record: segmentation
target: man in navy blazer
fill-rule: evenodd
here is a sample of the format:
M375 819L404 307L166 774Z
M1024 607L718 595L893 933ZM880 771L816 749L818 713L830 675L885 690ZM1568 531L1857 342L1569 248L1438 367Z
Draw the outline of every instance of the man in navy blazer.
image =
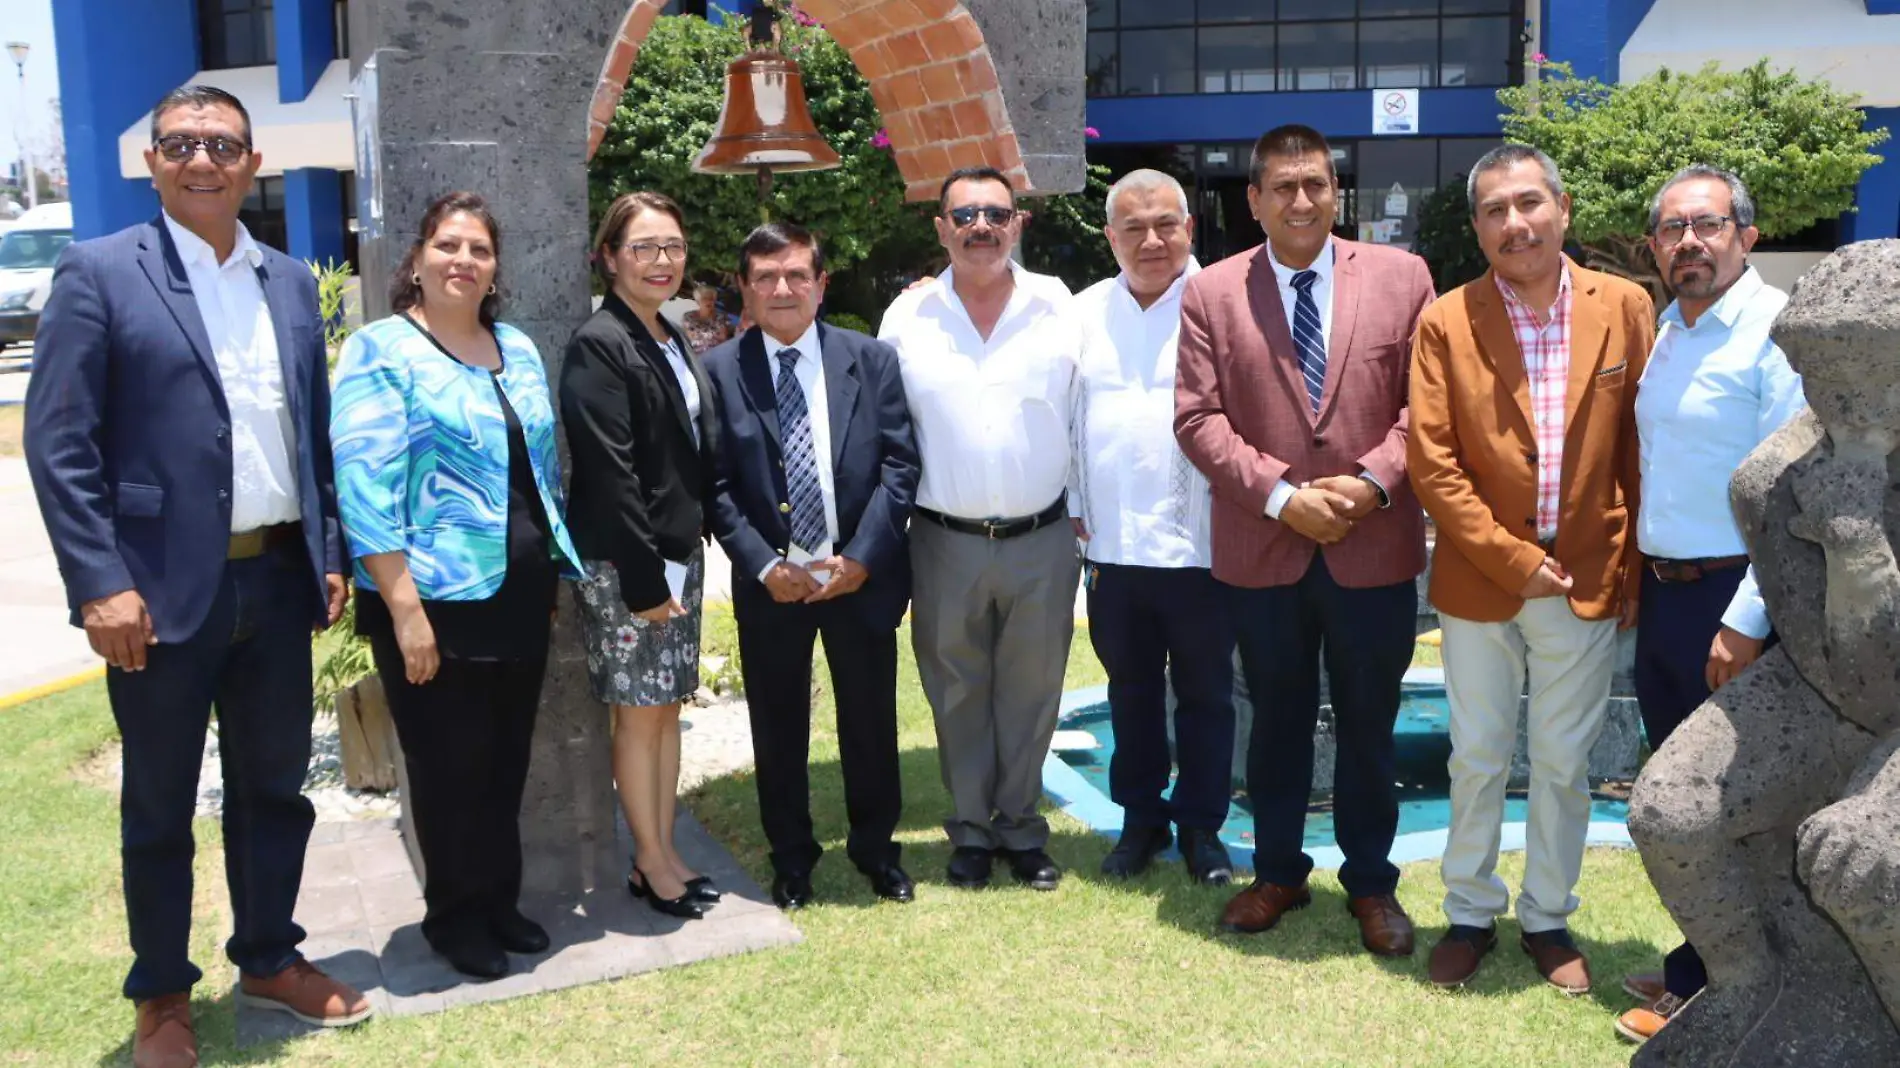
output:
M710 523L733 565L732 589L754 744L761 815L775 871L773 898L782 909L800 908L812 899L811 872L822 851L814 837L809 808L808 763L813 642L822 635L836 698L837 726L850 830L846 851L880 898L909 902L914 892L893 838L902 808L896 732L896 634L911 592L906 526L920 469L896 354L889 346L859 333L815 322L826 284L822 249L812 233L793 223L768 223L752 231L740 251L740 275L754 328L708 352L704 361L721 440Z
M38 361L27 394L25 437L28 466L77 624L108 664L107 693L123 739L122 856L133 962L123 992L138 1005L134 1065L195 1065L188 996L202 974L187 956L192 905L193 812L209 714L217 707L224 788L223 828L234 931L225 951L240 972L238 1000L323 1025L354 1023L370 1013L364 997L313 969L296 950L305 933L292 920L314 810L301 791L310 753L312 688L310 634L337 621L346 597L328 438L329 394L323 332L311 271L296 260L255 243L237 217L260 163L243 104L221 90L193 85L170 93L155 107L147 159L164 212L155 220L64 251L37 336Z

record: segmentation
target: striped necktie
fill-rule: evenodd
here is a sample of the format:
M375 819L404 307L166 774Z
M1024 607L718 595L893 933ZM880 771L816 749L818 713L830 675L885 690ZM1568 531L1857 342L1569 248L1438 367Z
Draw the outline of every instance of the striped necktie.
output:
M1322 323L1312 291L1319 275L1314 270L1302 270L1293 275L1292 284L1296 292L1296 305L1293 318L1293 334L1296 345L1301 374L1314 412L1318 413L1323 392L1327 358Z
M817 552L827 539L828 533L807 401L793 370L802 353L788 346L777 353L782 366L775 385L790 509L790 531L792 542L808 552Z

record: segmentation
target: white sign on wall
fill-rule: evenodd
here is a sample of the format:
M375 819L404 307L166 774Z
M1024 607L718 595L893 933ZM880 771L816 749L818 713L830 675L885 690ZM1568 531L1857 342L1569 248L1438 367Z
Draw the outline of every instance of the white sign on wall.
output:
M1372 121L1372 132L1374 136L1391 135L1414 135L1419 133L1419 98L1417 89L1376 89L1371 91Z
M1386 196L1384 202L1384 215L1388 218L1402 218L1408 213L1409 203L1409 197L1401 183L1395 182Z

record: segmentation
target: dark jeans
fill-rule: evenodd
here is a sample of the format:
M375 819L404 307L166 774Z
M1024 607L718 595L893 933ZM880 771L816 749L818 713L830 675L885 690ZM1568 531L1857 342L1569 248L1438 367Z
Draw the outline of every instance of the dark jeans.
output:
M1711 645L1721 626L1721 619L1747 571L1743 566L1712 572L1694 583L1663 582L1646 570L1642 580L1633 681L1651 752L1658 751L1672 732L1710 696L1705 673ZM1686 1000L1708 983L1703 963L1695 948L1686 942L1664 957L1665 988Z
M867 623L849 595L819 604L778 604L755 581L735 595L735 613L756 763L756 782L761 818L776 873L808 875L821 856L810 813L809 759L813 642L822 638L835 696L836 726L848 824L847 855L861 870L899 863L900 847L893 839L902 810L896 719L896 628Z
M1125 810L1124 829L1163 827L1172 822L1185 829L1219 830L1228 815L1235 726L1232 692L1233 625L1221 588L1206 569L1144 567L1085 563L1090 641L1108 675L1108 693L1115 747L1110 764L1111 799ZM1176 696L1174 761L1181 769L1171 795L1166 797L1171 762L1167 733L1166 693L1170 684Z
M1334 796L1336 841L1345 858L1339 877L1349 897L1389 895L1396 887L1400 872L1388 859L1399 819L1394 783L1394 727L1415 638L1416 598L1414 582L1359 589L1341 587L1332 576L1320 554L1296 584L1262 589L1228 588L1254 715L1248 758L1248 783L1256 824L1256 873L1259 880L1289 887L1304 883L1314 864L1302 847L1311 787L1322 658L1329 682L1337 745Z
M444 657L434 678L419 687L406 681L402 654L391 632L372 636L372 650L404 755L407 785L404 801L412 813L425 870L423 935L434 945L485 932L488 921L516 909L523 877L519 818L546 661L546 646L531 657L515 660L469 660Z
M124 892L135 961L122 987L126 997L138 1000L187 991L203 976L188 955L193 889L193 814L210 711L216 707L224 794L222 818L226 875L235 931L225 946L228 958L246 974L269 977L295 961L305 932L292 921L314 809L301 792L310 754L312 698L310 566L300 543L274 549L259 558L227 563L209 614L199 630L185 642L149 647L144 671L107 670L108 696L123 740L122 847Z

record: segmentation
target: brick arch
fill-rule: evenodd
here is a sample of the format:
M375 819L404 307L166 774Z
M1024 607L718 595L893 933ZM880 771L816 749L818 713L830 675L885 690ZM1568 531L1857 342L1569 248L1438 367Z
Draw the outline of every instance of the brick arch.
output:
M943 179L956 167L991 165L1009 175L1020 190L1032 188L988 46L974 18L958 0L800 0L800 8L822 22L866 76L892 145L909 201L935 199ZM596 152L622 96L641 43L659 14L664 0L634 0L603 64L590 112L588 158Z

